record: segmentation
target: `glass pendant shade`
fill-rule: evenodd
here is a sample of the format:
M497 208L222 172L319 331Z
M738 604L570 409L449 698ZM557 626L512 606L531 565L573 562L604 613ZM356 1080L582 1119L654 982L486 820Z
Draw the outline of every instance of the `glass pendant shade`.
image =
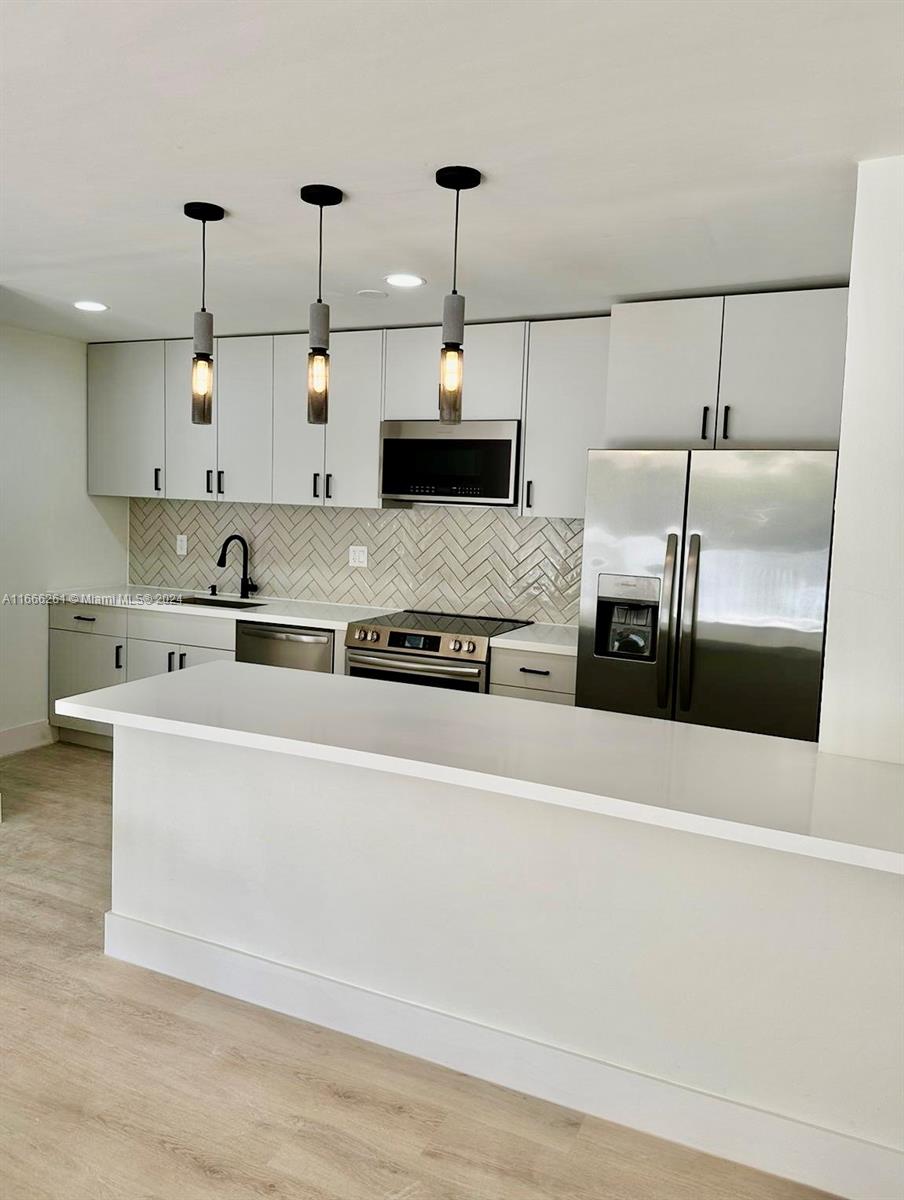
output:
M212 424L214 375L213 362L213 315L203 310L195 313L194 324L194 339L191 382L192 394L192 424L207 425Z
M329 378L329 305L318 300L310 305L308 370L307 375L307 414L308 424L326 424L328 420Z
M461 419L461 406L463 363L463 351L461 345L443 345L440 358L439 411L439 420L444 423L459 423Z

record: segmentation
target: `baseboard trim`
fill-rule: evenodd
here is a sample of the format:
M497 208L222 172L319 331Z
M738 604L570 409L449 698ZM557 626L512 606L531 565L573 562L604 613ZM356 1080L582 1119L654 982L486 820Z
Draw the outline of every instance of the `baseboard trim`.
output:
M854 1200L881 1200L904 1190L904 1154L893 1149L753 1108L408 1002L110 912L106 913L105 952L111 956L282 1013L376 1043L574 1109Z
M59 728L59 741L84 746L112 753L113 749L113 737L88 731Z
M42 720L0 731L0 757L5 757L52 743L56 740L56 734L54 729L47 720Z

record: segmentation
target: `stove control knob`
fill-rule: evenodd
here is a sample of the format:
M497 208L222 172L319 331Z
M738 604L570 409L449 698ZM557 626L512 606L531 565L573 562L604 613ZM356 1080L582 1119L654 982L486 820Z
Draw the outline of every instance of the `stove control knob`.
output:
M466 645L466 650L468 654L476 652L476 644L472 641L468 641Z
M368 635L368 631L363 628L357 628L355 632L354 636L356 640L362 641L363 640L367 640Z
M375 630L371 630L369 636L369 640L372 642L378 642L380 634Z
M454 639L451 643L451 649L456 652L462 651L462 642L458 639Z

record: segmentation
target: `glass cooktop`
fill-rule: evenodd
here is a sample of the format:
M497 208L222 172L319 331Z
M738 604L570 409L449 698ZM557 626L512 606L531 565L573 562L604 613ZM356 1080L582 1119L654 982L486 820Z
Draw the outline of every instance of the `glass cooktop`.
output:
M450 633L460 637L483 637L490 638L533 623L528 621L461 614L450 614L416 610L405 610L395 613L385 614L373 619L373 624L381 627L406 629L437 633Z

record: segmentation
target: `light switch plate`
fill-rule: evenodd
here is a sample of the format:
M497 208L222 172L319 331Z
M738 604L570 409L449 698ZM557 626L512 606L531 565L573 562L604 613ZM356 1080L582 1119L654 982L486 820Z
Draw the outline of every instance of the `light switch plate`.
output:
M187 535L181 534L176 535L176 554L180 556L185 556L187 553Z
M355 567L362 567L366 568L368 564L368 550L366 546L350 546L348 561L350 566Z

